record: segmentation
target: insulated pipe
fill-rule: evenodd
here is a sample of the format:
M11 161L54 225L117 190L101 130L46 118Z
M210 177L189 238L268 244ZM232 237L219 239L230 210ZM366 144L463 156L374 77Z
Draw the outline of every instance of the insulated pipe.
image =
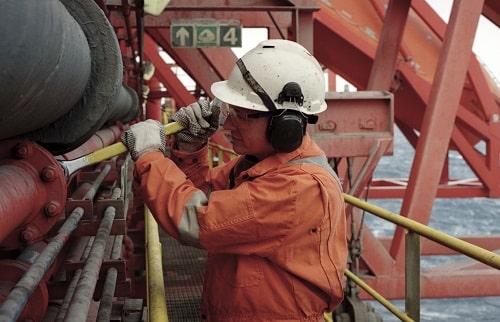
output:
M113 305L113 300L115 292L116 285L118 273L118 270L114 267L110 267L107 271L102 293L96 321L99 322L107 322L111 320Z
M70 305L66 314L65 321L86 321L91 302L95 289L103 259L106 243L110 235L111 229L116 212L116 208L110 206L105 209L104 215L93 243L89 256L83 269Z
M27 137L38 142L54 154L61 154L72 150L84 143L88 139L107 122L109 115L113 112L114 104L122 90L123 66L121 52L116 35L106 16L93 0L59 0L65 7L81 28L90 46L91 66L91 76L83 95L69 112L54 122L27 135Z
M106 322L111 320L111 315L113 306L113 302L116 286L118 274L118 270L114 267L107 269L105 282L103 288L101 299L99 307L96 321L101 322ZM112 250L110 259L114 260L118 260L121 256L123 241L123 234L115 236Z
M103 218L91 246L89 254L86 257L86 263L79 274L79 279L68 307L63 321L86 321L91 302L92 297L94 293L96 285L103 259L107 241L110 235L111 229L116 213L116 208L110 206L105 209ZM108 165L103 168L92 188L86 193L85 197L92 199L95 195L97 188L110 170L110 166ZM111 198L117 199L121 193L115 189Z
M112 107L108 116L107 117L107 122L112 122L119 121L123 123L127 123L131 121L138 116L139 110L139 100L137 94L133 89L126 85L122 84L115 99L112 103Z
M0 60L2 64L0 79L0 99L2 103L0 109L0 140L35 130L56 120L70 110L83 94L91 74L91 65L90 50L84 34L82 30L60 1L54 0L35 1L21 0L7 0L0 3L0 28L3 32L0 38Z
M0 1L0 30L5 31L0 39L0 57L3 63L0 78L0 98L3 103L0 109L0 139L11 138L19 136L36 141L54 154L62 154L74 149L86 141L107 122L121 121L126 124L138 114L138 97L134 91L122 84L123 67L121 53L115 33L106 16L93 0L46 0L42 1L14 0Z

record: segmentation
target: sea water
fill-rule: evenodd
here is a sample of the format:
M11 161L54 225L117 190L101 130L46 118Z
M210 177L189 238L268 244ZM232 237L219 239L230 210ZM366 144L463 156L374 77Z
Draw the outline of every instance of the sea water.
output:
M498 219L500 214L500 199L488 198L469 198L463 199L455 198L453 199L436 199L433 206L429 226L454 236L483 235L500 235L500 223ZM421 299L421 321L483 321L500 321L500 297L437 299ZM394 155L383 157L374 174L374 178L408 178L414 154L414 150L400 131L396 129L394 140ZM459 153L452 151L449 154L449 178L476 178ZM393 224L382 220L367 213L364 220L376 236L392 236L395 228ZM459 256L427 256L421 258L421 268L423 269L457 260ZM368 201L395 213L400 213L402 199L378 199ZM400 320L390 313L387 309L376 302L369 302L382 317L384 322ZM404 312L404 300L390 301L400 310ZM477 145L480 150L485 148Z

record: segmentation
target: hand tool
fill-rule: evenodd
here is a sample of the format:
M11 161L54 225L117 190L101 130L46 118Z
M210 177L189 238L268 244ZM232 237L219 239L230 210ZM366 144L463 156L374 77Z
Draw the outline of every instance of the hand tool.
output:
M59 161L64 171L66 179L76 171L88 166L93 165L98 163L109 159L120 154L128 151L126 146L122 142L118 142L83 156L76 159L70 160ZM165 134L170 135L178 132L184 128L180 124L175 122L171 122L164 126Z
M76 159L70 160L59 161L64 171L65 177L68 178L76 171L88 166L93 165L111 158L127 151L127 147L121 142L118 142L98 150ZM182 130L184 128L178 123L172 122L164 125L164 130L166 135L172 135ZM214 98L210 103L210 107L212 110L216 107L220 109L223 102L216 98Z

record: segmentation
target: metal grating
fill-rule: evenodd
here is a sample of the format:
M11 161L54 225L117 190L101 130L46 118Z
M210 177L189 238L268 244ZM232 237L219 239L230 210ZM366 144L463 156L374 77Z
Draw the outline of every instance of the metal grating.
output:
M192 322L199 321L199 310L201 298L206 261L206 251L183 245L160 230L160 240L162 244L163 254L163 269L165 285L165 289L169 322Z

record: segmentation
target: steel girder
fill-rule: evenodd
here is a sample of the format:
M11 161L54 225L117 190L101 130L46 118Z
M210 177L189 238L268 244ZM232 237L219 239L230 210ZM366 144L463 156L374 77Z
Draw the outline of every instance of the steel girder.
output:
M363 188L371 181L368 198L402 198L404 205L401 213L423 223L429 223L430 209L436 197L500 197L498 153L499 152L498 89L471 51L472 32L481 11L497 25L499 9L495 1L454 1L453 22L447 26L423 0L405 1L330 1L316 2L320 10L316 12L310 1L259 1L253 4L230 1L223 7L220 1L205 1L202 7L193 2L172 1L170 6L161 16L144 20L150 45L162 47L196 81L199 88L209 94L209 84L215 80L227 78L229 62L236 59L226 50L217 50L217 55L206 49L183 50L172 49L169 43L169 29L171 20L185 18L239 19L245 27L268 27L270 37L285 37L297 40L312 48L316 57L327 69L341 76L361 90L390 90L395 96L394 121L416 150L413 169L408 178L372 179L371 175L384 151L370 161L369 170L359 180ZM366 226L363 237L364 251L362 259L369 275L368 282L379 287L382 293L388 297L399 298L403 296L402 230L398 230L393 239L375 237ZM457 270L452 276L444 276L441 271L423 272L422 297L477 296L491 295L480 291L490 289L498 274L483 270L481 279L472 278L477 267L467 266L472 269ZM478 178L474 180L449 178L447 154L449 150L459 151ZM500 238L496 236L472 238L475 243L491 249ZM448 253L430 242L423 242L422 254ZM455 292L449 291L460 277L464 286ZM165 75L162 81L175 83L174 76L163 70ZM486 150L480 153L474 146L479 142L486 143ZM356 195L364 196L368 190L360 189ZM302 16L293 12L300 8L305 9ZM312 13L312 28L307 22ZM359 214L354 213L356 220L360 223ZM186 90L178 89L180 96ZM474 14L465 15L467 9Z

